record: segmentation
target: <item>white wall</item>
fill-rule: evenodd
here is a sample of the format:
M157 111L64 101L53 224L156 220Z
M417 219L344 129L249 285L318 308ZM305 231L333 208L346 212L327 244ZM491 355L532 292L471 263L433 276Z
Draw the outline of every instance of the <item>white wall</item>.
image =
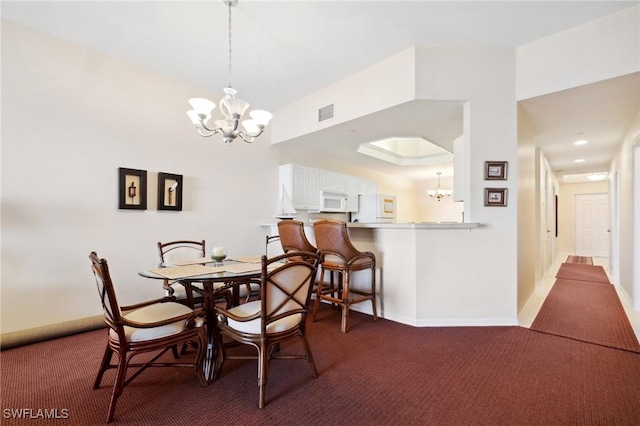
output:
M517 258L518 266L518 312L520 312L535 291L536 278L535 273L535 267L538 260L538 247L536 235L536 225L538 221L536 190L538 186L536 181L537 171L537 154L532 127L524 111L518 108L518 164L519 168L518 181L518 254Z
M634 210L640 205L640 201L634 197L634 181L638 177L634 177L633 158L634 143L638 143L640 131L640 109L626 134L612 163L610 173L618 175L618 209L620 229L619 236L619 270L620 287L634 303L634 309L640 312L640 282L634 281L634 268L638 268L640 264L640 253L635 251L634 242L634 226L640 226L639 222L634 222Z
M212 94L42 35L11 23L2 21L2 334L79 319L102 314L87 256L91 250L108 259L121 302L128 303L162 295L161 283L138 277L137 270L158 261L156 242L182 238L226 241L231 253L258 254L264 250L264 231L258 223L271 221L277 198L277 159L266 135L252 145L239 141L227 148L219 138L200 138L186 116L187 99L196 95L217 98L220 94ZM148 170L149 203L146 211L118 211L118 167ZM160 171L184 175L184 206L182 212L161 212L156 209L156 174Z
M640 69L640 5L638 5L522 46L517 48L517 99L521 100L591 83L635 72Z
M377 64L333 84L330 90L320 90L304 97L276 111L272 122L272 140L274 144L295 138L322 129L346 122L365 115L392 107L414 99L415 75L415 60L414 49L407 49ZM332 104L335 105L333 118L319 123L317 119L318 109Z

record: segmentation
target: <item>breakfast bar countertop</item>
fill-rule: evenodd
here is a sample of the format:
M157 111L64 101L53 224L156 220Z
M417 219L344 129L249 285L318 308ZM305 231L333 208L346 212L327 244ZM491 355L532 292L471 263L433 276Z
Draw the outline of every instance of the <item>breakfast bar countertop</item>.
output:
M367 223L351 222L347 224L347 228L363 228L386 229L471 229L480 227L482 225L478 223L443 222L418 222L396 223Z

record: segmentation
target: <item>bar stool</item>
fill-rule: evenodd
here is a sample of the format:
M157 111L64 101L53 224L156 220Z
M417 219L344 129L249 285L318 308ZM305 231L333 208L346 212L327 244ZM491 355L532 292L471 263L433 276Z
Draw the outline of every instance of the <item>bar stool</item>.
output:
M292 251L304 251L313 253L317 252L317 248L310 243L307 238L304 231L304 223L299 221L287 219L289 220L283 220L278 222L278 233L282 248L285 253Z
M341 306L342 312L342 318L341 329L342 333L346 333L348 329L349 309L351 305L371 300L374 321L377 321L375 272L376 262L374 254L370 252L361 252L354 247L347 232L346 223L334 220L321 220L314 223L314 230L317 247L321 254L321 263L322 269L319 283L324 283L324 274L327 270L330 274L330 286L318 286L312 317L314 321L321 299ZM371 287L369 291L351 288L351 276L353 272L371 270ZM338 274L338 282L335 283L334 274Z

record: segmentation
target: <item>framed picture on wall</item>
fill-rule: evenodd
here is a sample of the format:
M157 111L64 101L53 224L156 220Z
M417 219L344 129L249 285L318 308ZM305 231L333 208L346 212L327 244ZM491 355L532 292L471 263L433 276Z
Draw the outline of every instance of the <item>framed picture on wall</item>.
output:
M119 168L119 209L127 209L146 210L147 206L147 171L134 169L123 168Z
M485 206L507 206L507 188L485 188L485 192L484 203Z
M505 161L485 161L485 180L507 180L507 167L508 163Z
M182 199L183 177L182 175L172 174L160 172L158 175L158 210L165 210L182 211Z

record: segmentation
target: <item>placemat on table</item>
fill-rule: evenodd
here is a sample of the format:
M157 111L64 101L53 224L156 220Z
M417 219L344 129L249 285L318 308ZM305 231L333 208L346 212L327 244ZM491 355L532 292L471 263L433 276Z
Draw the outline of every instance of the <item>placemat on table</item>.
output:
M223 267L209 267L199 264L194 265L188 265L171 267L151 269L150 271L167 278L172 279L176 279L195 276L204 275L220 272L222 272L226 269Z

